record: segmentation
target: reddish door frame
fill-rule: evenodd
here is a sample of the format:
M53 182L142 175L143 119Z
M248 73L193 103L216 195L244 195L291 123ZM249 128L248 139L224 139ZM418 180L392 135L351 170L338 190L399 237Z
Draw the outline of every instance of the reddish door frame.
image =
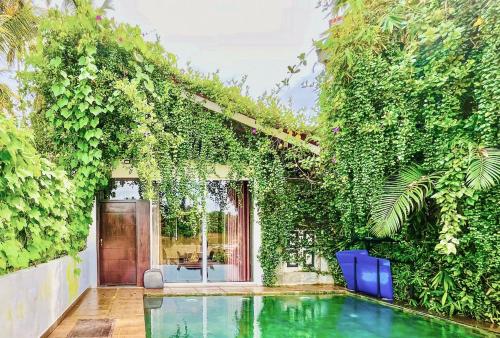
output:
M144 272L150 268L150 202L146 200L101 200L97 202L96 213L96 233L97 263L97 286L106 286L101 284L100 272L101 268L100 253L101 221L100 217L101 211L101 205L105 203L135 203L136 217L135 216L136 236L136 286L143 287L143 278Z

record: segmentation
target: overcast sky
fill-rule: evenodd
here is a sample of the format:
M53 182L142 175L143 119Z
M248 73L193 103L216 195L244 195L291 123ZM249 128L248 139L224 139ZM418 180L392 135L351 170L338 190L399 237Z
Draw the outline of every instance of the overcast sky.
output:
M303 106L311 107L317 98L313 90L300 88L304 78L312 78L313 67L317 60L316 54L312 49L312 40L318 38L328 25L321 10L315 8L316 0L146 0L139 1L128 0L114 1L114 10L108 13L118 20L139 25L152 39L158 33L165 48L178 56L179 63L182 67L189 61L192 67L204 72L213 72L219 70L223 80L238 79L246 74L251 96L257 97L265 91L269 91L286 76L287 66L297 62L297 56L303 52L308 53L308 67L295 77L291 87L283 92L284 97L292 96L296 108ZM315 72L321 68L316 65Z
M282 91L282 98L292 97L296 109L305 105L310 110L316 99L316 95L312 89L299 88L305 78L312 79L313 67L317 60L316 54L312 49L312 39L318 39L321 33L327 29L327 21L323 12L315 8L316 0L135 0L114 0L113 5L114 9L106 13L119 21L141 26L148 39L154 39L157 34L165 49L177 55L180 66L185 66L188 61L192 67L205 73L219 70L223 80L239 79L246 74L251 96L257 97L265 91L269 91L286 76L288 65L296 64L299 53L308 53L309 66L295 77L290 88ZM316 65L315 72L319 71L320 67ZM98 6L102 1L95 1Z

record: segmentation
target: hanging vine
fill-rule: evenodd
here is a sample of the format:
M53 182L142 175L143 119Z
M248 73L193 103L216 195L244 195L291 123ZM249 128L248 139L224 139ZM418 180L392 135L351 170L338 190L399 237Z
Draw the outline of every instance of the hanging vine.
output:
M426 173L436 175L437 179L425 186L432 191L422 204L402 225L397 232L392 231L392 242L372 245L372 254L392 259L396 300L450 315L458 313L498 323L499 268L498 235L491 230L500 226L499 212L488 207L493 204L498 206L498 185L490 184L483 192L470 187L467 177L472 160L486 147L499 148L499 95L500 79L498 51L498 3L491 1L470 2L461 0L416 2L381 1L367 0L363 1L342 1L336 4L323 2L334 14L341 13L325 40L317 45L327 57L326 71L321 81L321 121L324 174L324 185L333 191L332 211L341 214L333 240L339 250L363 246L363 238L372 236L372 227L369 222L374 212L380 214L386 180L412 166L417 166ZM418 189L418 180L405 187L397 186L398 191ZM492 168L488 182L496 182ZM475 240L482 245L471 247Z
M52 9L42 21L38 46L27 59L26 70L22 75L26 97L33 97L31 119L40 151L61 165L72 177L85 212L90 213L96 192L106 186L111 169L121 159L129 159L137 169L141 182L141 191L144 198L153 200L161 195L162 210L170 215L184 213L181 207L187 198L196 205L202 203L208 177L214 172L216 164L226 164L231 168L230 177L236 181L244 177L250 179L258 209L263 235L263 243L259 255L264 271L264 281L267 286L276 283L276 269L285 256L287 229L291 227L291 219L287 201L286 179L291 173L287 168L284 146L265 134L236 123L230 117L236 112L246 114L266 126L306 132L306 127L272 97L256 102L240 94L240 87L225 87L216 76L205 76L191 71L183 72L176 67L174 56L164 51L160 44L145 41L139 29L123 24L118 24L83 2L71 16ZM219 104L224 110L223 115L212 112L192 100L191 93L205 97ZM80 223L80 239L85 239L88 222Z

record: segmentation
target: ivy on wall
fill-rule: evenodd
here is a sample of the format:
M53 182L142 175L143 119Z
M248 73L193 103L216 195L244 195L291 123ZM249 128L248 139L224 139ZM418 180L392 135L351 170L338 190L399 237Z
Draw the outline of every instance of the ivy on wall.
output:
M66 254L75 254L85 246L89 226L81 226L91 222L91 214L84 209L83 204L76 194L77 190L63 170L59 169L53 164L39 155L34 147L31 131L24 128L18 128L12 119L7 119L0 113L0 261L0 274L6 273L50 260Z
M499 211L498 186L484 191L472 191L466 187L467 165L479 148L499 146L500 74L498 54L498 3L487 1L470 2L461 0L421 2L367 1L343 1L337 5L348 8L341 23L330 28L328 38L319 45L327 57L326 73L321 82L321 115L324 185L333 192L332 212L339 213L332 241L336 249L348 249L364 245L358 240L372 235L369 219L387 178L410 165L417 165L426 172L440 174L433 188L436 193L428 198L423 208L412 216L392 238L393 242L372 245L371 254L392 259L396 300L440 313L465 315L498 323L500 253L498 245Z
M146 41L138 28L113 22L84 2L72 16L51 10L41 22L38 45L26 61L27 69L21 74L26 98L33 97L31 119L38 151L65 169L70 180L46 161L39 159L61 177L57 184L66 187L57 204L73 212L57 216L55 224L70 224L59 232L51 230L42 236L56 236L53 247L40 249L30 246L29 224L11 222L0 253L6 263L4 271L19 268L82 248L87 234L91 207L96 192L105 186L112 167L121 159L131 159L141 178L146 198L155 198L158 192L173 214L185 196L202 204L206 178L214 172L214 163L229 164L232 179L251 178L251 188L258 204L262 235L260 258L266 286L275 284L278 264L287 259L290 235L297 226L307 226L316 233L315 251L327 257L336 279L341 280L334 252L363 245L358 240L372 234L368 220L386 178L410 164L418 164L424 171L442 173L435 187L443 193L427 200L424 207L407 221L389 243L373 244L372 254L392 259L396 300L441 313L456 313L498 322L500 253L498 248L499 188L465 194L466 158L480 146L499 146L499 118L498 5L492 2L438 1L421 4L366 0L340 2L350 7L341 25L334 26L321 46L329 59L321 87L321 159L234 122L230 117L235 112L243 113L268 126L311 132L272 97L256 102L240 94L241 88L225 86L217 77L177 69L174 56L163 50L159 44ZM191 101L188 93L196 93L223 106L225 114L216 114ZM24 215L22 209L11 215L17 204L0 204L0 221ZM434 249L444 239L446 248L458 241L455 255L443 255ZM24 189L13 186L25 202L31 198ZM12 152L1 147L3 161L11 161ZM22 251L20 255L12 255L14 246ZM9 185L8 179L1 179L0 184ZM40 250L27 260L24 256Z
M118 24L87 4L81 3L71 16L52 9L40 23L38 44L26 61L27 69L21 76L26 97L34 97L33 101L25 103L32 108L31 118L38 150L63 167L72 178L76 196L82 203L82 213L90 212L96 192L106 185L111 170L121 159L129 159L138 170L145 198L154 199L159 195L171 214L179 213L182 200L187 197L195 203L203 204L207 177L214 173L214 164L229 164L231 179L249 178L258 207L263 236L262 246L259 257L264 270L264 283L271 286L276 280L276 268L285 255L284 249L291 218L287 202L286 177L296 174L288 166L289 159L285 156L287 146L280 141L233 121L230 117L235 111L255 118L262 125L300 131L308 131L306 126L272 96L256 102L240 94L241 88L225 86L216 75L203 76L190 70L182 71L177 68L174 56L164 51L160 44L146 41L140 30L125 24ZM192 100L189 93L194 93L218 103L224 110L223 115L212 112ZM83 230L89 223L81 222L80 226Z

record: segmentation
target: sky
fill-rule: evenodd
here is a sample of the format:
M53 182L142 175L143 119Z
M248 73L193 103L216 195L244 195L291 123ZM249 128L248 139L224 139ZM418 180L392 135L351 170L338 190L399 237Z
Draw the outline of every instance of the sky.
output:
M246 75L250 95L255 98L273 89L287 74L287 66L295 64L300 53L307 53L308 66L299 73L294 76L289 87L279 92L284 101L292 98L294 110L305 107L311 116L317 95L312 88L302 88L301 84L305 79L312 80L321 69L321 65L317 65L317 57L313 47L312 39L318 39L328 26L325 14L316 8L316 0L128 0L113 0L113 9L106 13L118 21L140 26L148 39L155 40L157 35L165 49L177 56L179 65L184 67L188 62L192 68L206 73L219 71L222 80L240 79ZM103 1L96 0L95 4L99 5ZM42 4L46 1L37 0L38 4Z
M319 38L328 26L325 14L316 8L316 0L144 0L140 1L128 0L122 0L113 2L114 10L107 13L117 20L140 26L149 38L154 38L157 34L165 49L177 55L179 65L184 66L189 62L190 66L205 73L219 71L222 80L240 79L246 75L250 95L256 97L273 89L275 85L286 77L287 66L296 64L298 55L305 51L309 65L294 77L290 87L282 90L280 94L285 101L291 96L295 110L305 106L310 112L315 103L317 95L311 88L302 88L301 84L306 79L314 79L315 75L322 68L318 64L312 41Z

